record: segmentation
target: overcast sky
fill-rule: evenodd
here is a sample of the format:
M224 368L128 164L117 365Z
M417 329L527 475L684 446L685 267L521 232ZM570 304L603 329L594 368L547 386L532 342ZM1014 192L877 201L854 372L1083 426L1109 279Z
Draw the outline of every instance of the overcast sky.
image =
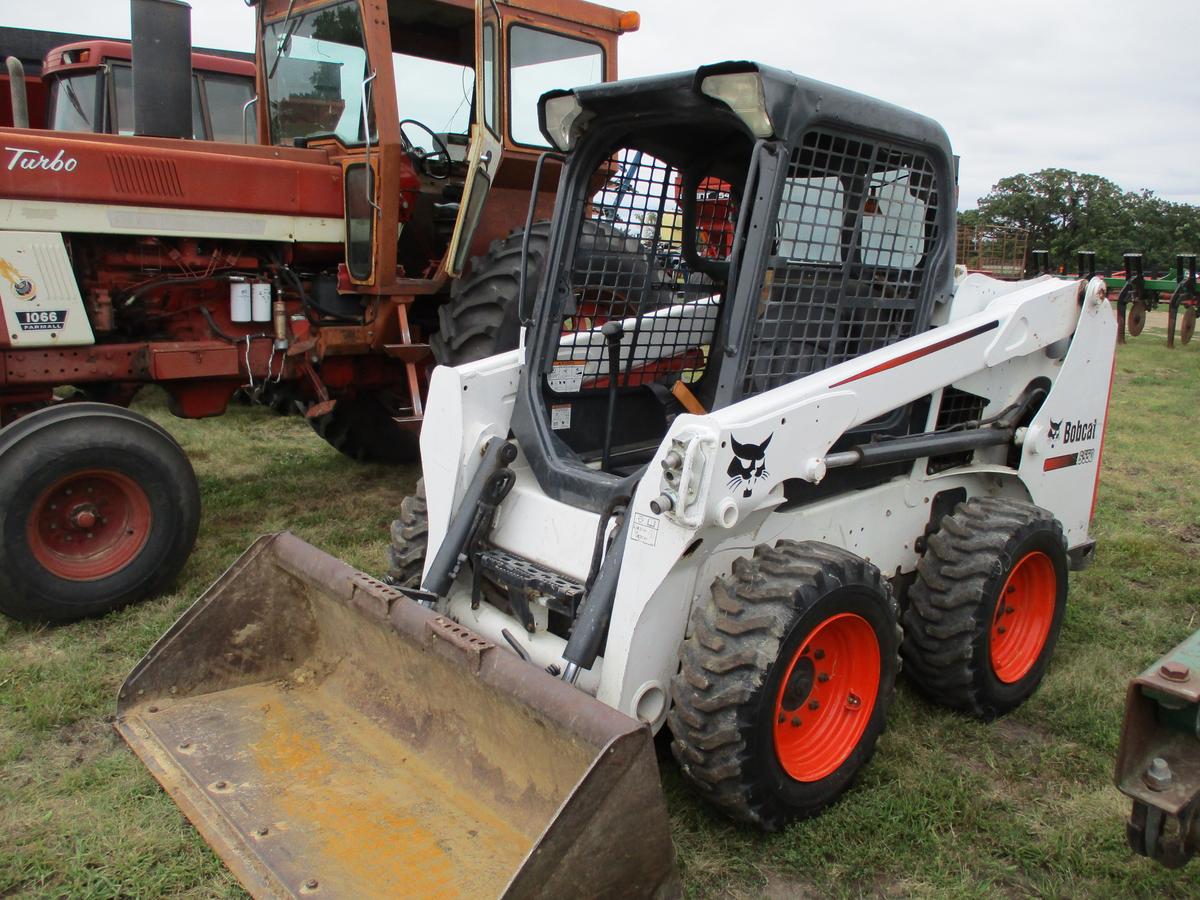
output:
M676 70L725 59L753 59L885 99L935 118L946 128L961 162L961 208L969 208L1002 176L1054 166L1104 175L1128 190L1149 189L1168 199L1200 204L1200 4L1195 0L1151 0L1135 5L1115 0L966 0L839 0L629 0L643 18L640 32L622 38L620 71L624 77ZM126 37L129 31L127 0L39 0L33 3L4 3L3 25ZM194 44L247 51L253 47L253 15L240 0L192 0Z

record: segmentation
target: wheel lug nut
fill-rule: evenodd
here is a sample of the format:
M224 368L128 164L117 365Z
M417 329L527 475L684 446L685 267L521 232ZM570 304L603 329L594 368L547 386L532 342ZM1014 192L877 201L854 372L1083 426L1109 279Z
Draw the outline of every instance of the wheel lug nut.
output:
M821 649L814 650L814 658L817 660L822 660L825 656L825 652Z
M1007 629L1005 626L999 626L997 630L998 634L1002 634L1006 633Z
M858 709L861 705L861 700L855 693L849 693L847 700L847 707L853 709Z
M809 702L808 707L811 710L817 710L819 707L819 701L814 699Z
M818 674L818 681L822 683L828 682L830 678L829 674L823 672Z
M801 721L799 717L793 716L791 722L792 727L798 727L801 725Z

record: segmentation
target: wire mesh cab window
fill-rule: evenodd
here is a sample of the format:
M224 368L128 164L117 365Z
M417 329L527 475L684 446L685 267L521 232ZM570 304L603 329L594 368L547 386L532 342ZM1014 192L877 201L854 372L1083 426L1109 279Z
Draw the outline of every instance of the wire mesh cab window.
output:
M568 294L558 325L561 333L556 353L543 367L543 390L554 434L586 463L599 458L607 425L607 403L613 357L603 326L619 323L618 394L613 424L613 469L635 464L658 445L672 415L700 401L724 285L720 277L700 270L687 259L718 263L728 257L733 241L737 191L729 181L703 173L687 179L677 167L635 146L622 146L603 159L590 178L591 189L576 204L580 216L573 257L565 272ZM684 242L687 227L693 230L692 240Z
M815 128L807 132L792 153L776 222L775 248L767 269L762 302L755 322L742 380L743 395L755 395L911 336L923 307L926 260L936 244L938 198L933 164L924 154L876 140Z

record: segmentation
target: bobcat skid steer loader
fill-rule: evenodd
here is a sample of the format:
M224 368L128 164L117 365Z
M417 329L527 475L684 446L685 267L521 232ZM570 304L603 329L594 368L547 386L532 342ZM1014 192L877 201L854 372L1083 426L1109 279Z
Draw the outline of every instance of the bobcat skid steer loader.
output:
M421 442L425 485L393 527L391 587L380 584L286 534L263 539L162 638L122 689L117 727L254 893L669 896L679 889L649 734L667 726L686 778L733 819L771 830L833 802L867 763L883 725L901 663L930 696L980 718L999 716L1028 698L1044 675L1063 618L1069 569L1086 564L1117 329L1101 280L1003 282L954 270L954 168L946 134L932 121L871 99L751 63L728 64L543 96L540 127L566 156L546 252L527 250L524 271L532 273L522 349L434 373Z

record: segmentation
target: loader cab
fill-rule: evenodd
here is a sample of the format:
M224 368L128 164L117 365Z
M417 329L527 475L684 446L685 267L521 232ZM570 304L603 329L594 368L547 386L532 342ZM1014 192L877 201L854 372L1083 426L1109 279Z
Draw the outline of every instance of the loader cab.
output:
M616 76L616 36L637 26L635 17L578 0L566 3L537 0L511 5L493 0L345 0L318 2L264 0L259 5L262 64L259 122L273 144L322 148L343 167L346 196L346 287L362 293L388 293L417 282L437 282L461 274L471 254L521 221L535 159L548 146L537 125L537 99L548 89L608 80ZM549 199L539 206L549 212Z
M724 64L688 73L546 96L541 122L560 148L571 151L556 211L550 274L539 296L513 428L544 489L567 502L601 510L654 455L674 416L718 410L910 336L927 328L934 305L951 291L954 261L951 154L943 130L926 118L819 83L750 64ZM908 406L870 425L871 433L905 433L920 416ZM612 370L617 369L615 400L610 394Z

